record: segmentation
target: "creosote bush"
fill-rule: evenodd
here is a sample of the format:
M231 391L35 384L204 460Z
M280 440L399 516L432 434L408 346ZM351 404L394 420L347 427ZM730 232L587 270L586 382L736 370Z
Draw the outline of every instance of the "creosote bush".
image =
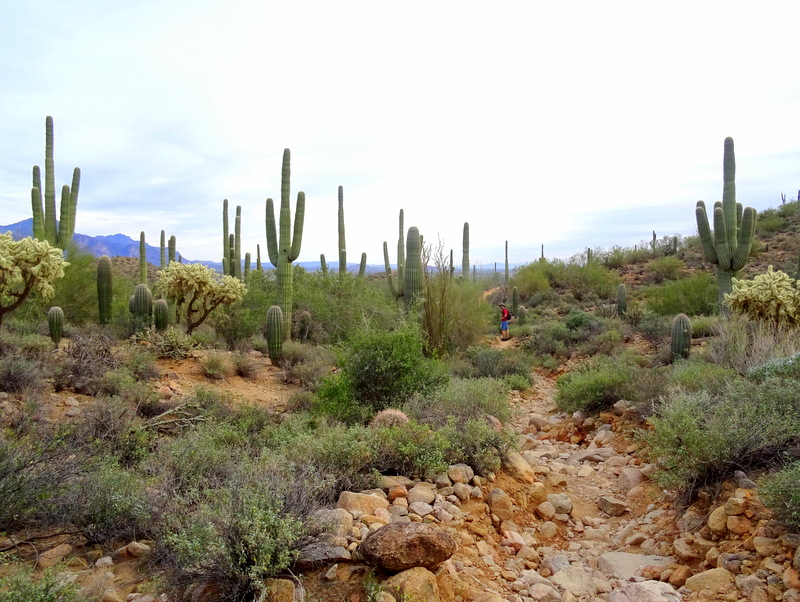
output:
M794 462L779 471L764 478L759 483L758 492L766 507L773 511L777 517L794 530L800 528L800 462Z

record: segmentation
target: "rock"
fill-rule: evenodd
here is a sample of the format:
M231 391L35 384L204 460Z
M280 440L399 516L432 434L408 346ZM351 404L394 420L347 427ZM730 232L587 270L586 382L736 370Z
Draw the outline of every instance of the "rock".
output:
M682 597L670 584L650 580L636 583L629 583L618 589L612 591L607 598L607 602L681 602Z
M530 463L526 460L517 452L512 450L505 455L502 460L503 468L513 477L523 482L532 483L536 482L536 474Z
M408 499L409 506L416 502L421 502L427 504L432 504L436 498L436 487L432 484L423 482L418 484L412 488L408 490L407 500Z
M550 501L545 501L536 506L536 514L544 520L550 520L556 514L555 509L553 505Z
M597 592L596 586L590 573L578 566L568 566L563 568L550 578L550 581L577 597L584 596L595 596Z
M549 494L547 497L548 502L550 502L555 510L555 514L571 514L573 507L573 503L569 496L565 493L560 493L556 494Z
M723 568L713 568L706 571L696 574L686 580L685 587L695 592L712 593L717 593L722 592L730 588L734 583L734 574Z
M778 554L781 548L780 540L759 536L755 536L752 541L756 552L762 557L773 556Z
M433 511L433 507L431 504L419 501L408 504L410 505L408 507L409 512L411 512L419 516L424 517L432 513Z
M512 518L513 514L513 502L506 492L499 488L494 488L488 495L487 500L491 513L495 514L501 521Z
M410 488L414 486L414 481L409 478L405 476L381 476L381 489L388 491L392 486L397 484L405 486L406 488Z
M750 533L753 528L752 521L745 516L739 515L732 516L728 516L726 520L726 529L732 533L739 535L745 535Z
M423 567L414 567L399 573L382 582L384 590L398 600L416 600L430 602L439 602L440 594L435 575Z
M63 543L52 548L46 551L39 556L37 563L37 567L40 569L45 569L56 565L73 551L73 547L67 543Z
M313 516L316 525L326 532L336 536L340 536L345 535L350 532L353 526L354 522L352 514L344 508L337 508L333 509L321 509L316 511Z
M295 594L295 586L293 581L286 579L280 579L270 578L265 581L265 590L267 593L266 600L269 602L293 602Z
M472 487L466 484L462 483L455 483L453 486L453 492L456 497L461 501L465 501L469 499L472 493Z
M545 540L549 540L554 538L558 532L557 526L551 521L547 521L542 523L539 529L539 533L541 538Z
M131 541L125 548L125 552L129 555L135 558L142 558L150 554L151 550L150 546L146 544L135 541Z
M474 474L474 470L468 464L455 464L448 467L448 476L453 483L454 484L458 483L463 484L469 484L475 475Z
M622 500L620 500L611 496L601 496L598 500L598 507L604 512L610 516L620 516L627 510L627 504Z
M561 596L557 589L548 584L542 583L535 583L528 588L528 594L535 600L541 602L561 602Z
M365 539L359 547L359 554L366 564L394 571L404 571L413 567L431 568L450 558L456 549L457 543L454 537L439 527L422 523L410 522L408 523L392 523L380 528Z
M641 484L644 479L640 469L633 467L626 467L621 470L617 483L621 490L626 493L638 485Z
M103 556L95 561L94 566L97 568L103 568L113 566L114 562L111 556Z
M632 579L637 576L644 567L651 566L660 566L665 568L674 562L674 558L654 555L647 555L624 552L612 552L603 553L598 559L598 569L608 575L627 581Z
M720 506L711 512L707 520L708 527L716 534L721 534L727 532L727 515L724 506Z
M695 560L701 557L701 554L688 542L684 538L679 538L673 542L673 550L676 556L683 561L690 561Z
M313 567L351 560L351 554L344 547L332 545L322 541L317 540L308 544L299 550L299 554L294 567L302 571Z
M555 555L550 555L543 559L540 565L539 570L543 576L550 576L554 575L564 568L570 566L569 558L564 554L553 554Z
M362 515L369 514L373 514L377 508L388 508L389 504L388 500L374 495L364 494L344 491L340 494L336 507L346 510L352 514L355 510Z
M124 599L119 595L112 589L108 589L103 592L101 602L124 602Z
M387 499L391 502L398 498L407 498L408 494L408 490L406 486L401 484L395 484L388 488Z

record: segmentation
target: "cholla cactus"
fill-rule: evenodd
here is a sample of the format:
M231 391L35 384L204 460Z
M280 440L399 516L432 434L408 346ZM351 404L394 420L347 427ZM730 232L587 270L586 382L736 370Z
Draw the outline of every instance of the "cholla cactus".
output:
M779 270L775 271L769 266L767 272L756 277L752 280L742 280L734 278L732 292L725 296L725 304L734 311L741 313L753 319L793 325L800 325L800 294L795 285L795 281L787 274Z
M396 409L390 408L379 411L369 424L369 428L383 428L403 426L409 422L409 418L403 411Z

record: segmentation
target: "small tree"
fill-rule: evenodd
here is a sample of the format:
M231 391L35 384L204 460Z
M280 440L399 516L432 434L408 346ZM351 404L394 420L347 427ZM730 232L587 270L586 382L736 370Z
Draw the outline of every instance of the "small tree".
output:
M246 292L246 286L236 278L229 276L221 276L212 269L201 264L193 264L171 263L161 274L158 283L158 289L163 295L177 303L186 320L186 333L191 334L196 327L203 323L215 308L223 304L231 304L241 300Z
M5 315L18 308L31 293L38 295L44 300L52 298L54 291L54 282L64 276L64 269L68 264L64 261L61 249L51 246L47 241L41 241L28 237L15 242L10 233L0 234L0 326Z

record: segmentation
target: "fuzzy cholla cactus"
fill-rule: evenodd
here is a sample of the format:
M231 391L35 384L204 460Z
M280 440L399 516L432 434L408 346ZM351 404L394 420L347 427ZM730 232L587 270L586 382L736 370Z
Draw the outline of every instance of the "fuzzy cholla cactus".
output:
M372 428L383 428L403 426L409 422L409 417L403 412L397 409L390 408L379 411L368 425Z
M795 281L787 274L770 266L767 272L756 277L752 280L745 280L733 279L733 285L731 294L725 295L725 303L733 310L754 319L789 325L800 326L800 293L795 286Z

